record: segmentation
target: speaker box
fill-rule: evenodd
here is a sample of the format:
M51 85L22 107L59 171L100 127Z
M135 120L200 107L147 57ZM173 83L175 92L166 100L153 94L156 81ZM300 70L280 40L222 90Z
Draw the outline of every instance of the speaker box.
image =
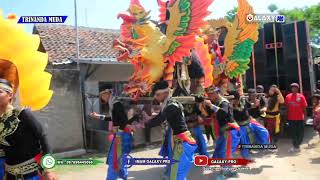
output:
M259 29L259 41L254 45L256 75L257 85L260 84L264 85L266 89L273 84L277 84L276 60L275 55L277 54L278 62L279 87L289 93L290 89L289 85L293 82L299 82L298 68L296 48L295 33L294 23L284 24L275 23L276 41L279 45L281 42L282 47L277 48L277 53L275 52L275 48L271 47L272 43L274 46L274 23L266 23L263 29ZM298 40L300 56L300 63L303 85L303 89L307 96L311 92L309 67L308 58L309 57L308 53L309 43L307 25L305 21L298 21L297 26ZM252 60L250 66L250 70L247 71L246 82L247 87L253 87L253 71Z
M264 46L266 57L264 78L265 86L269 87L273 84L279 85L280 89L285 87L285 81L286 75L284 67L283 49L281 46L276 48L266 48L266 46L276 46L277 44L281 44L282 42L281 24L277 23L266 23L264 26L264 36L265 46ZM277 79L277 75L278 73L278 77Z
M299 77L297 52L296 41L295 30L295 26L294 22L289 24L283 25L282 30L284 50L284 56L285 66L287 70L286 88L289 92L290 89L290 84L294 82L299 82ZM303 90L309 94L311 90L310 81L309 69L308 58L308 39L307 26L305 21L298 21L297 24L298 44L300 60L300 64L302 80Z
M259 29L259 38L257 42L255 43L254 47L255 65L256 81L257 85L264 85L264 80L265 68L264 68L266 60L266 56L264 46L264 29ZM253 60L251 56L251 60L249 66L251 67L250 68L246 73L246 87L247 89L252 88L254 87L254 83Z

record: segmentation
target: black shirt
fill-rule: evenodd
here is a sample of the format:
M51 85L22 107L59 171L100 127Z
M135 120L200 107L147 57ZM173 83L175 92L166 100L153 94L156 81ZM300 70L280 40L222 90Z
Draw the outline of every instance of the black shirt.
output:
M2 127L0 131L0 147L5 153L5 160L6 164L10 165L14 165L19 164L34 158L41 153L43 155L52 153L52 152L47 139L47 134L44 130L41 124L34 116L30 110L26 109L21 111L14 109L12 115L6 119L1 119L0 126ZM23 176L25 178L29 178L37 175L37 171L29 173ZM14 180L17 178L15 176L8 173L7 175L7 180Z
M119 126L119 129L124 130L127 124L131 124L134 121L138 121L139 119L138 115L136 115L132 118L129 121L127 115L125 111L125 109L122 103L118 101L117 101L113 104L112 115L112 119L114 126Z
M112 115L112 119L114 126L119 126L122 131L125 127L127 123L128 119L126 114L125 111L123 104L120 102L116 102L113 104Z
M161 123L165 121L166 119L173 131L173 135L177 135L186 131L188 131L187 125L185 119L182 109L175 105L170 103L168 103L168 105L164 108L165 109L161 112L155 117L149 121L146 125L148 127L153 127L161 125Z
M250 116L248 111L248 107L250 104L249 105L247 101L243 102L246 103L241 107L237 107L233 108L233 116L237 123L238 122L240 124L250 119Z
M224 127L224 126L228 124L226 123L230 123L234 122L233 115L233 111L231 107L229 102L225 101L224 101L219 104L217 104L219 107L219 109L216 113L216 117L219 125L219 127Z
M6 146L2 144L0 146L4 150L6 157L6 164L13 165L18 164L28 160L34 158L37 154L42 153L43 155L47 154L52 153L47 139L47 135L39 121L36 119L30 110L24 109L26 110L22 110L18 116L18 118L20 121L16 130L10 135L4 138L9 144L11 146Z
M202 114L201 113L199 109L198 108L197 104L185 104L184 107L184 112L185 118L187 123L191 123L198 122L198 115Z
M260 110L265 107L266 107L266 98L264 97L260 97L259 100L260 101L260 105L257 107L253 108L250 103L251 102L246 102L248 103L247 107L248 107L249 114L254 118L257 118L261 116L262 112Z

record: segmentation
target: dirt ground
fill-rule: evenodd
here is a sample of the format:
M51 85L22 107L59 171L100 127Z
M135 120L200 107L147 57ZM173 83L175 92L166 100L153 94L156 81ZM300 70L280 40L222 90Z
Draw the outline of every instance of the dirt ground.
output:
M320 180L320 143L319 136L313 131L311 127L306 127L306 132L301 152L296 154L288 153L288 149L291 147L291 143L290 139L280 139L278 149L278 151L273 153L264 153L252 154L256 162L249 166L251 170L243 170L239 172L239 178L230 178L230 180L240 179L247 180ZM83 167L79 168L75 167L61 168L56 171L60 180L101 180L105 179L107 166L105 164L101 164L93 167ZM160 166L134 166L129 169L129 179L136 180L160 180L164 170L164 168ZM210 180L215 179L216 172L205 170L200 167L193 167L189 173L188 179L193 180ZM158 157L159 148L155 148L150 150L140 149L135 150L131 155L133 157ZM213 149L208 148L212 153ZM105 157L100 159L105 161Z

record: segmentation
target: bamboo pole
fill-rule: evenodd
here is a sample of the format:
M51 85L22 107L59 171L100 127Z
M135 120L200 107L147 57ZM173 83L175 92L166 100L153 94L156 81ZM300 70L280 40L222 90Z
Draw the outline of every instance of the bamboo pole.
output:
M276 27L275 23L273 23L273 28L274 38L275 52L276 69L277 84L277 85L280 89L279 82L279 74L278 61L277 48L276 44L277 42Z
M297 23L295 20L294 24L295 36L296 49L297 59L298 71L299 83L300 89L300 93L303 93L302 80L301 66L300 55L299 43L298 36Z
M255 90L257 85L256 78L256 71L255 58L254 47L253 45L252 54L252 59L253 73L254 88Z

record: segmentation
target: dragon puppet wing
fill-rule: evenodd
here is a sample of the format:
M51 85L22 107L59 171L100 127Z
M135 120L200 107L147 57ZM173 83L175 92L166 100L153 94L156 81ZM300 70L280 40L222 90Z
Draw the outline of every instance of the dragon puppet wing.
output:
M225 74L231 78L238 77L238 75L244 74L249 67L250 58L254 44L258 39L258 23L248 23L245 17L249 14L253 14L253 8L248 4L247 0L238 0L239 8L231 27L229 28L226 36L224 45L225 49L224 56L223 56L227 61L226 63Z
M206 24L204 18L210 14L208 8L213 1L214 0L171 0L167 2L163 2L162 0L157 0L160 7L160 21L164 22L166 16L168 19L166 23L167 24L166 35L167 39L166 44L167 44L164 55L165 55L165 61L169 60L169 64L173 65L177 62L182 62L184 56L185 57L190 56L190 51L194 46L195 41L196 43L196 34L200 33L200 28ZM169 18L165 15L169 13Z
M39 110L47 105L51 98L53 93L49 88L51 80L51 74L44 71L48 60L48 55L44 53L39 52L38 49L40 42L39 36L29 34L24 31L23 26L17 24L17 19L15 15L11 15L6 18L2 18L2 13L0 8L0 72L1 78L6 78L12 85L13 83L14 92L18 91L19 95L20 105L23 107L28 107L34 110Z
M202 37L197 37L196 40L198 41L196 41L194 49L197 54L199 57L200 62L204 71L205 78L205 82L204 86L205 88L210 87L213 83L213 67L211 63L211 58L210 54L208 50L208 45L207 45Z

